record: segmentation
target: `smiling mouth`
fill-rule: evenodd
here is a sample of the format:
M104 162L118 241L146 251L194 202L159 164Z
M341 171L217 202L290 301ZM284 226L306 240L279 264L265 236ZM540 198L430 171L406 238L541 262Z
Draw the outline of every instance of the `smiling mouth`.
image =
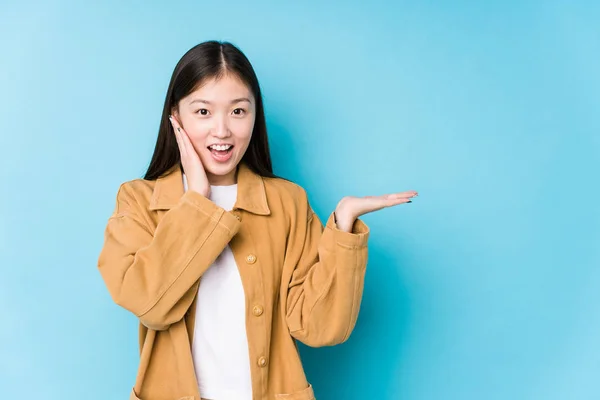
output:
M213 157L216 161L223 162L228 161L231 155L232 151L234 147L233 145L212 145L207 147L207 148L211 153Z
M227 145L212 145L207 147L212 153L213 151L219 153L224 154L232 150L234 146L230 144L225 144Z

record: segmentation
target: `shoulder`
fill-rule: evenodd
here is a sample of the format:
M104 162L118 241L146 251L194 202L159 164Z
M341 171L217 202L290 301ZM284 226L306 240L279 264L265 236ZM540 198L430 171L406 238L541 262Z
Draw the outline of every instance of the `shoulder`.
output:
M153 194L156 183L157 182L138 178L121 183L117 191L115 209L114 214L120 214L129 212L135 209L144 208L148 208Z
M289 199L299 201L307 201L307 194L305 189L301 186L293 182L286 180L282 178L278 178L262 177L265 184L265 188L268 194L289 198Z
M309 216L313 213L311 208L306 190L298 184L281 178L272 178L264 177L265 189L267 195L267 199L270 207L280 207L286 211L286 213Z

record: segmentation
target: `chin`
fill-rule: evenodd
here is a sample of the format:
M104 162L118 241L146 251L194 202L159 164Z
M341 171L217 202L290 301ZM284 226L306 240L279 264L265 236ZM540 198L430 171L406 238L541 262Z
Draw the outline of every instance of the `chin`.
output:
M207 161L209 162L204 163L206 172L216 177L220 176L224 176L229 174L236 169L237 165L238 165L239 161L231 160L227 163L219 164L216 163L212 160Z
M210 167L206 168L207 172L208 172L213 175L218 176L223 176L228 174L235 170L236 165L220 166L215 166L211 165Z

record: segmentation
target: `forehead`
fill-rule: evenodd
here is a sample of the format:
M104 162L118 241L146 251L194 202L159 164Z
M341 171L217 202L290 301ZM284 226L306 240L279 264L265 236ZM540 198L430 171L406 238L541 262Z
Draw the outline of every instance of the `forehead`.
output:
M218 78L210 78L205 81L188 96L189 100L200 99L214 101L228 101L228 100L242 97L246 97L252 99L252 93L249 87L238 77L232 74L226 74Z

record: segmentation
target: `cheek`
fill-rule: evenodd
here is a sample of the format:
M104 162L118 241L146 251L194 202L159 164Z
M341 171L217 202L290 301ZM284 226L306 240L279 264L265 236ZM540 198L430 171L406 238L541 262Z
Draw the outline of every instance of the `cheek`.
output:
M192 143L200 145L205 142L207 137L210 130L208 126L207 126L201 122L195 122L186 126L185 130Z
M240 141L249 143L252 133L254 126L254 119L250 120L243 120L238 123L235 128L235 133L236 139Z
M207 135L201 131L193 130L190 132L186 130L186 132L188 135L193 146L196 151L197 154L202 154L202 150L206 150Z

